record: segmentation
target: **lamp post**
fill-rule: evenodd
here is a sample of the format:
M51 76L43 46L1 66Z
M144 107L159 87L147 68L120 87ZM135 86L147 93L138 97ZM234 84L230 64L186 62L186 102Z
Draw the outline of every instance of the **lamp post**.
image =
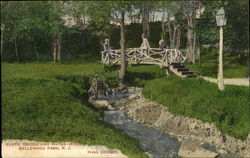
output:
M216 15L215 14L216 18L216 22L218 27L220 27L220 33L219 50L219 61L218 78L218 87L220 91L223 91L224 90L224 86L223 71L223 26L227 25L226 24L225 12L223 7L221 7L218 11Z

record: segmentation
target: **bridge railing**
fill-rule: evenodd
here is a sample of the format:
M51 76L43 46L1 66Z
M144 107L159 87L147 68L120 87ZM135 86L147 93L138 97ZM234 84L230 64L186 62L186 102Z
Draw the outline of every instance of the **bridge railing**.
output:
M180 50L176 49L168 49L152 48L147 50L143 50L139 48L128 48L125 50L126 60L127 61L131 63L135 63L140 64L138 63L147 64L156 64L164 66L167 66L172 63L181 63L185 62L186 58L181 52ZM120 49L109 49L111 50L101 52L102 56L102 63L105 64L111 64L120 63L121 51Z

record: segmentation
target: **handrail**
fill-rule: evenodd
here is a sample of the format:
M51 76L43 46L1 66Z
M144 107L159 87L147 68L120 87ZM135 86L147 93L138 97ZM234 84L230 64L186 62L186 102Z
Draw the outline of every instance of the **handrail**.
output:
M152 48L145 50L138 48L128 48L126 49L125 50L126 60L129 62L142 63L144 62L149 63L156 64L156 63L160 65L167 66L172 63L183 63L186 61L187 57L184 56L179 49L168 49ZM121 50L119 49L109 49L111 50L101 52L102 56L102 63L107 64L112 64L116 63L120 61L121 54ZM157 55L159 56L154 56Z

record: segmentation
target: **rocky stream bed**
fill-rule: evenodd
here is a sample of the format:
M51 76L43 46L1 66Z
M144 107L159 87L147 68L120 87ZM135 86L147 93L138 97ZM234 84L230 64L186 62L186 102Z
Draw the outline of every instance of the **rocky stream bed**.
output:
M250 133L247 138L247 139L243 141L232 137L219 131L215 125L211 123L205 123L196 119L180 116L176 116L170 113L167 108L152 101L145 99L142 93L142 88L129 87L124 91L117 92L107 100L89 100L95 107L106 109L103 120L113 125L117 128L121 129L128 135L140 141L140 144L144 150L149 156L154 158L163 157L216 157L220 158L233 157L250 157Z

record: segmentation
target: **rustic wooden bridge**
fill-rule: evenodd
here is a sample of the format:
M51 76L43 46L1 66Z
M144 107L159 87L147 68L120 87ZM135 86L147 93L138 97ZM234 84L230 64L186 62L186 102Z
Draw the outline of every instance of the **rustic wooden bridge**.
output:
M170 71L181 77L185 78L186 77L196 77L196 76L193 72L187 71L189 70L185 68L184 63L186 61L187 57L186 57L182 54L180 50L176 49L168 49L152 48L147 50L143 50L139 48L128 48L125 50L126 60L127 62L133 64L155 64L166 70L166 73L170 73L168 72ZM120 64L121 58L121 53L120 49L109 49L111 50L101 52L102 56L102 63L105 64Z

